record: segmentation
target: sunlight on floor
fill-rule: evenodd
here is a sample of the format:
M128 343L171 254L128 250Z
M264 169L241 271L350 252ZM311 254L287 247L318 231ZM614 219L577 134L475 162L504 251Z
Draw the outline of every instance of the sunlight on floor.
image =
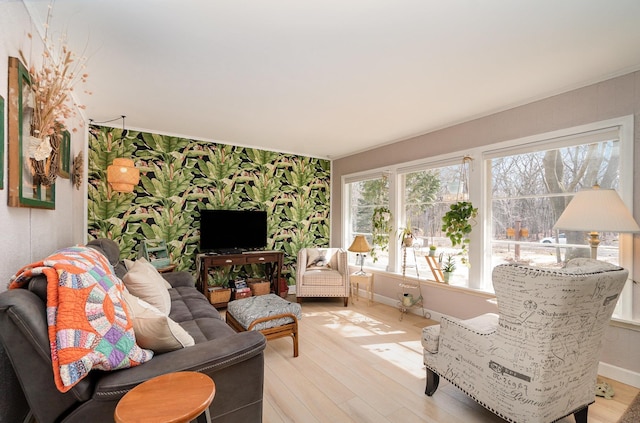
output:
M356 337L376 335L397 335L405 333L404 331L395 330L391 330L390 326L380 321L371 318L353 310L345 310L341 311L314 313L303 313L303 318L325 318L326 321L323 326L339 331L342 337Z

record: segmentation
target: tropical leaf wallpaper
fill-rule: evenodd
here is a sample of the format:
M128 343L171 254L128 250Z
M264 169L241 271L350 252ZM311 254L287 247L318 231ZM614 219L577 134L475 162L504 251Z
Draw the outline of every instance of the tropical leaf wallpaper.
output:
M199 241L199 209L222 209L265 210L268 214L268 249L284 251L283 275L294 285L296 256L300 248L315 246L329 246L330 174L330 161L326 160L155 134L92 125L90 129L88 171L88 225L89 239L104 237L115 240L121 248L122 258L136 258L142 239L162 239L166 241L172 263L176 264L178 270L191 270L195 276ZM131 193L113 193L106 181L106 168L118 157L132 158L140 172L140 182ZM262 276L261 266L246 266L245 268L222 269L210 277L210 283L220 284L240 274L248 276Z

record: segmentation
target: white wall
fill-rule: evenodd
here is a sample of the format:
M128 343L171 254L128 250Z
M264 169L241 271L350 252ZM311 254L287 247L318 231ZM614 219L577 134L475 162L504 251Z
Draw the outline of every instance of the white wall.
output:
M11 276L23 266L43 258L59 248L85 242L84 225L86 205L86 182L79 191L72 187L71 180L58 178L56 185L56 205L54 210L7 207L8 187L8 136L7 132L8 82L8 57L18 57L19 49L41 52L42 46L31 26L31 21L22 2L10 1L0 3L0 95L5 99L4 122L4 160L2 168L4 179L4 189L0 190L0 292L5 290ZM85 129L80 127L78 133L72 133L71 150L73 156L84 149ZM31 32L35 34L32 48L27 36Z

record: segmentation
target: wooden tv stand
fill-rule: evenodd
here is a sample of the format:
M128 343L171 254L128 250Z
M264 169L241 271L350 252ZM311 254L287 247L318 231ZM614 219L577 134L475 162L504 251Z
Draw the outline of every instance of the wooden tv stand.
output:
M271 291L279 296L279 284L284 256L283 252L273 251L251 251L251 252L232 254L202 254L198 255L199 265L199 283L201 292L208 298L207 290L208 286L207 282L209 269L217 267L253 264L264 264L266 277L271 282Z

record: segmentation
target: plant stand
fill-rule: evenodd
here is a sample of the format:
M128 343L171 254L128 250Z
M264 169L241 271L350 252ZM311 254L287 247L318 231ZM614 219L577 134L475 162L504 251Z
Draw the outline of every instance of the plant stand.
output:
M423 297L421 293L420 285L419 281L415 283L406 280L406 264L407 246L402 246L403 254L403 260L402 271L403 281L399 285L401 291L398 294L398 301L397 306L400 312L400 321L402 321L404 316L410 309L417 308L421 308L423 317L430 317L430 314L425 311L423 304ZM417 262L415 267L416 271L416 276L419 277ZM414 262L415 260L415 249L414 251Z

